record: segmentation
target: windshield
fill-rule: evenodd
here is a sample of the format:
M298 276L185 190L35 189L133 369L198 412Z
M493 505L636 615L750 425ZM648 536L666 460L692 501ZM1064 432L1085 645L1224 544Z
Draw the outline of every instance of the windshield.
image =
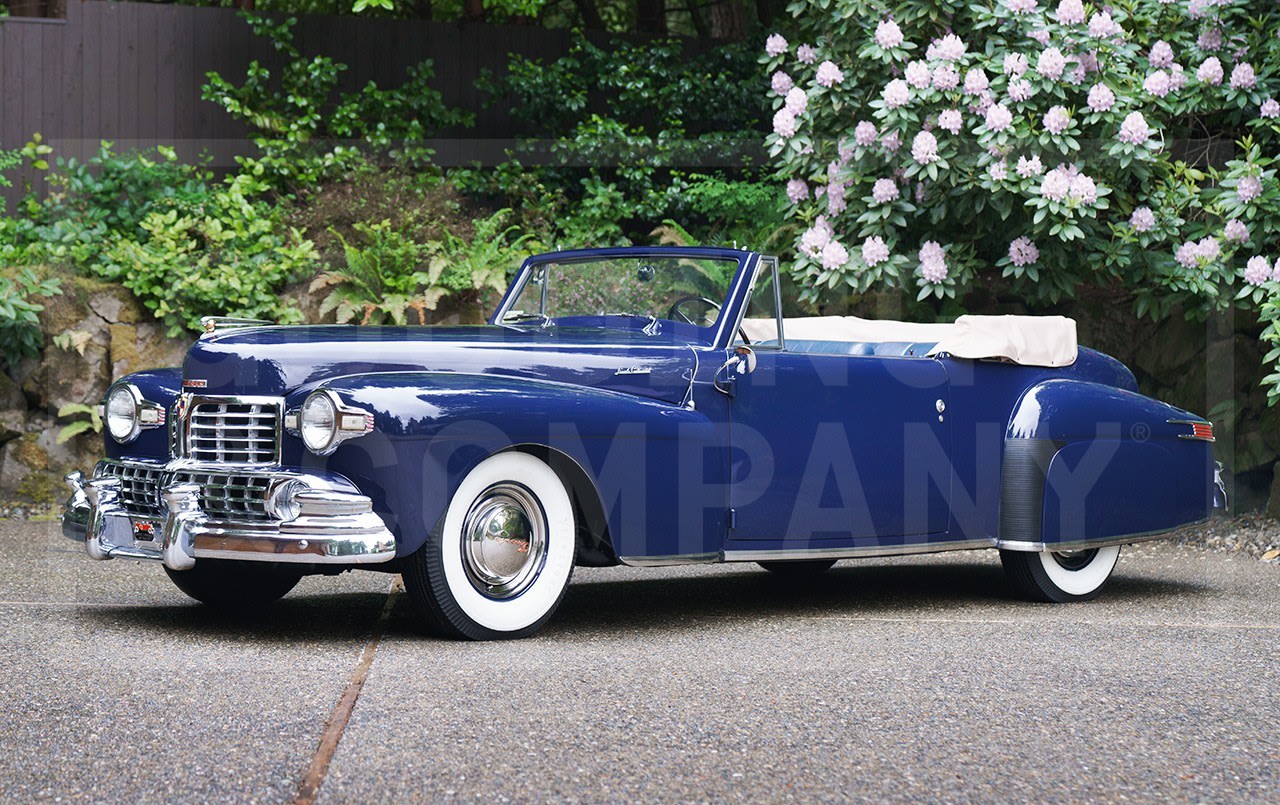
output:
M739 263L736 259L666 255L638 255L542 263L535 266L503 315L501 324L547 324L637 328L652 327L660 320L701 327L714 326Z

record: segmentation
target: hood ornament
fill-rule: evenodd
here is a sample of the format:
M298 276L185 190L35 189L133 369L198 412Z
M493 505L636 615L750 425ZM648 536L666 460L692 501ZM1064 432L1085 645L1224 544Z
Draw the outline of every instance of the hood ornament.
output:
M273 326L275 322L259 319L238 317L216 316L205 316L200 318L200 323L205 335L213 334L217 331L266 326Z

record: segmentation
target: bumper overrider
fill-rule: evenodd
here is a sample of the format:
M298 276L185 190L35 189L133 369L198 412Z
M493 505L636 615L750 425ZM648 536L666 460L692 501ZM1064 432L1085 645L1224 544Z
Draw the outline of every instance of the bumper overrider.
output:
M287 519L215 518L201 510L201 485L178 477L162 475L157 492L160 505L156 516L141 515L124 507L122 479L103 472L100 464L94 479L86 481L81 472L69 473L65 478L72 491L62 522L64 536L84 542L87 554L94 559L126 558L158 560L171 570L188 570L203 558L333 565L368 565L394 559L396 541L381 518L373 512L369 497L335 488L328 480L295 472L265 473L273 484L290 484L294 515Z

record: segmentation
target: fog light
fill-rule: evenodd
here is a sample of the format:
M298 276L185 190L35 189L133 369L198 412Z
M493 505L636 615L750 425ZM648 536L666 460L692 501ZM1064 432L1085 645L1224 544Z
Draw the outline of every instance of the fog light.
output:
M281 521L293 521L301 514L301 506L297 496L308 489L306 484L298 480L288 480L276 485L270 492L266 504L268 514Z

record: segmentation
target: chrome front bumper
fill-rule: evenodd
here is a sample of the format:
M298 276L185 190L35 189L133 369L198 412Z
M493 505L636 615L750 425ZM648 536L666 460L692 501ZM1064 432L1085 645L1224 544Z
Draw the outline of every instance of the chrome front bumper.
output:
M62 522L64 536L84 542L87 554L94 559L127 558L159 560L172 570L189 570L201 558L339 565L377 564L395 558L395 539L379 516L373 512L369 497L328 488L304 490L296 496L302 513L290 521L216 521L200 510L200 486L189 482L172 483L160 490L162 517L147 517L129 513L121 503L122 480L105 475L86 482L81 472L72 472L65 479L72 491Z

